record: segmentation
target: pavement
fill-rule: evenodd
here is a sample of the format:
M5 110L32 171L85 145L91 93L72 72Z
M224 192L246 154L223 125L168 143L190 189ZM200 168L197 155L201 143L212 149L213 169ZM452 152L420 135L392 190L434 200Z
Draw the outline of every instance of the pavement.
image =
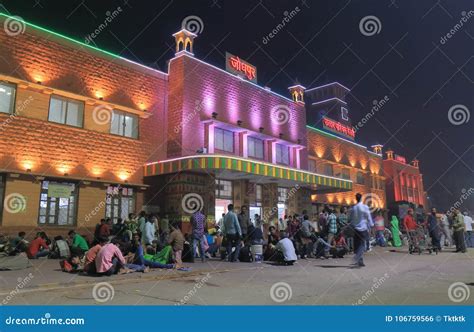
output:
M365 261L367 266L363 268L352 268L350 255L342 259L312 259L298 260L294 266L278 266L268 263L230 263L216 259L187 265L192 269L188 272L155 269L148 273L136 273L106 277L95 277L65 273L60 270L58 260L41 259L32 261L33 267L17 271L0 271L0 304L34 304L99 305L103 304L122 305L224 305L228 304L243 305L277 304L322 305L330 304L365 305L441 304L454 305L474 304L474 249L470 248L466 254L455 253L450 248L436 255L427 253L410 255L406 248L377 248L366 254Z

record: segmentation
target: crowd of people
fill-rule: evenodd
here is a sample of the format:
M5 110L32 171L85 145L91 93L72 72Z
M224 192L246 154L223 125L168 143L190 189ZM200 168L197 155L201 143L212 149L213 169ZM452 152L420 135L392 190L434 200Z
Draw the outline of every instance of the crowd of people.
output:
M232 204L228 205L227 211L217 222L208 222L201 206L190 217L191 232L183 235L180 222L170 222L167 215L159 216L142 212L137 216L131 213L126 220L119 219L114 223L109 219L103 219L96 226L91 240L71 229L65 237L57 236L50 240L45 232L38 232L30 243L25 238L25 231L5 242L5 237L0 238L0 249L12 256L20 254L25 255L30 259L45 257L60 259L61 268L66 272L79 272L94 276L120 274L135 272L148 272L152 268L190 270L182 264L199 259L203 262L213 257L232 262L247 262L264 260L276 264L292 265L299 259L315 258L328 259L344 258L347 254L353 253L353 266L364 267L364 252L372 250L373 246L390 246L395 247L420 245L419 239L429 239L429 248L438 251L455 246L457 252L466 252L466 247L474 247L472 228L472 219L468 212L462 214L458 209L446 214L438 213L434 207L429 215L417 215L410 208L400 221L395 213L386 219L380 210L373 211L361 201L362 194L356 194L356 204L349 209L343 207L338 210L327 205L315 220L311 220L306 210L299 214L289 215L279 219L275 225L269 224L259 215L249 216L248 206L242 206L237 214Z

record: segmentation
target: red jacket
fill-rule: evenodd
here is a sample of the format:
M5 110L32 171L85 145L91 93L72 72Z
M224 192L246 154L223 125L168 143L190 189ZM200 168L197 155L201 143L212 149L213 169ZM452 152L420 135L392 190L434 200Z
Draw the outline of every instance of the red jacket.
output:
M38 237L32 241L29 246L27 250L27 256L30 258L34 258L36 254L40 251L41 247L47 249L48 247L47 243L46 242L43 238L39 237Z

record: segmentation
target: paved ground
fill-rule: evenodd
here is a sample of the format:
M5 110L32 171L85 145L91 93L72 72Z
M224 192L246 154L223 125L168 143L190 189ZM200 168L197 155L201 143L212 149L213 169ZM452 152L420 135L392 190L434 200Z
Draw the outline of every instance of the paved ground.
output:
M264 263L229 263L215 260L205 263L188 264L192 267L192 272L184 272L156 270L147 274L137 273L124 276L96 277L73 275L61 272L57 261L44 259L34 262L34 267L25 270L0 272L0 303L17 304L78 304L82 305L99 304L180 304L195 305L218 304L384 304L474 304L474 249L470 249L467 254L455 254L451 250L438 254L409 255L405 248L395 251L385 248L377 248L366 255L366 268L354 269L349 266L351 258L325 260L315 259L300 260L292 267L275 266ZM19 282L30 274L34 277L16 292ZM452 298L464 300L461 302L453 302L448 295L448 289L454 283L464 283L451 287ZM93 295L94 286L96 291L95 299ZM101 298L108 301L100 302Z

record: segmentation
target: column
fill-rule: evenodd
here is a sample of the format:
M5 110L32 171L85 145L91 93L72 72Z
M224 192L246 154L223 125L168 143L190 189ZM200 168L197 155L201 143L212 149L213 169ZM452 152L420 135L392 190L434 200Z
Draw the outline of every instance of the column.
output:
M214 133L215 123L213 122L209 122L205 124L205 132L206 138L205 136L206 146L209 154L213 154L215 150L214 149Z
M248 156L248 132L244 131L245 132L239 132L239 138L240 144L239 155L245 158L249 157Z

